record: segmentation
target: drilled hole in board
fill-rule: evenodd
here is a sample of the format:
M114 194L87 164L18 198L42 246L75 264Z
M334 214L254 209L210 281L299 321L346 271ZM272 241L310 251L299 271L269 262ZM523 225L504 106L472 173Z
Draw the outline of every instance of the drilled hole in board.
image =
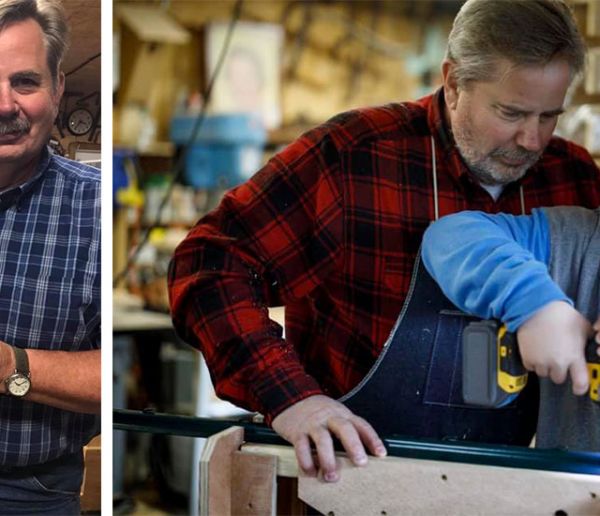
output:
M447 481L447 475L443 474L442 473L441 478L443 481Z
M597 496L595 492L591 492L590 495L592 499L598 498L597 497Z
M556 512L555 510L554 516L568 516L568 513L566 511L562 510L557 510Z

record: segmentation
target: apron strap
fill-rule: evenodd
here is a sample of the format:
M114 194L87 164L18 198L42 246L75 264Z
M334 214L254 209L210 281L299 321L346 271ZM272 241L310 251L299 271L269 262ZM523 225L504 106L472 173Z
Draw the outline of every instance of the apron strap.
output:
M432 167L433 184L434 202L434 219L436 222L439 218L439 208L438 189L437 176L436 157L435 142L433 136L431 136L431 145Z

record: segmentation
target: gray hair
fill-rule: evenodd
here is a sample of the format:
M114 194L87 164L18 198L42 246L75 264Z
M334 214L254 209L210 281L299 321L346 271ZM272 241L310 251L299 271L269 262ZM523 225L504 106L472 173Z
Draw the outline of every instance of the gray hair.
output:
M0 30L13 23L33 19L39 24L42 30L47 54L47 63L51 74L54 87L56 87L62 61L69 44L69 30L64 9L59 0L0 0Z
M561 0L468 0L462 7L456 17L448 40L446 59L454 63L454 76L459 86L464 86L470 81L485 81L493 78L499 60L504 58L516 66L528 66L545 65L557 58L564 59L570 66L572 79L584 70L586 47L570 8Z

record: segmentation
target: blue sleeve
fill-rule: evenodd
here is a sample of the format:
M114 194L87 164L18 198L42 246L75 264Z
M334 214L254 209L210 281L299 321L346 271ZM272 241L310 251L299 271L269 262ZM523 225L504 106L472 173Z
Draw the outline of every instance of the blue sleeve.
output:
M495 215L467 211L444 217L430 226L424 235L422 253L424 265L449 299L463 310L483 318L496 318L506 323L510 331L515 331L538 310L550 302L558 300L572 303L551 278L548 271L550 251L550 227L543 210L535 208L530 216Z

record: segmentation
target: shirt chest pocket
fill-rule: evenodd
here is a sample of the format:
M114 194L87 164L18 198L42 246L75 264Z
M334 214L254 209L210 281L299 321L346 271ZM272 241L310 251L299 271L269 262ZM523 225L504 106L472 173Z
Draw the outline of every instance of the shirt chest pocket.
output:
M91 300L91 291L85 287L85 273L82 267L54 267L46 269L41 269L37 276L30 276L25 279L25 286L21 296L22 300L18 305L18 332L29 332L30 343L45 349L79 349L82 341L85 337L85 311Z

